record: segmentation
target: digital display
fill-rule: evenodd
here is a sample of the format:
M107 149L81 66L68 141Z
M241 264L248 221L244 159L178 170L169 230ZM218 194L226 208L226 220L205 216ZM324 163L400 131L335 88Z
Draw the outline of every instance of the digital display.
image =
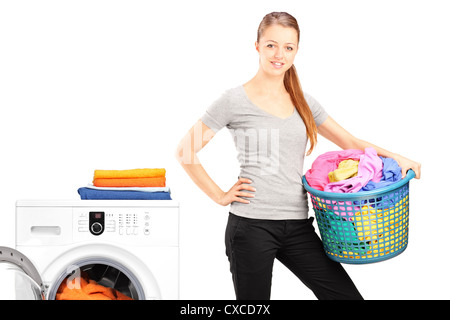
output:
M95 219L101 219L102 215L101 213L95 213L94 216Z

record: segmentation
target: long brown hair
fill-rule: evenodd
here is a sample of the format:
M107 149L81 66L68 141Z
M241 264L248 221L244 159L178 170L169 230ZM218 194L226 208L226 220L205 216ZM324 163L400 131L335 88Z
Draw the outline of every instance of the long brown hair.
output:
M290 69L287 70L284 76L284 85L290 96L291 100L305 124L307 136L310 142L310 148L307 153L307 155L311 154L317 142L317 133L318 131L311 111L305 99L295 67L293 64ZM296 19L291 15L285 12L273 12L266 15L262 20L259 26L257 34L257 41L259 42L260 37L266 28L272 25L279 25L286 27L294 28L297 32L299 42L300 36L300 30Z

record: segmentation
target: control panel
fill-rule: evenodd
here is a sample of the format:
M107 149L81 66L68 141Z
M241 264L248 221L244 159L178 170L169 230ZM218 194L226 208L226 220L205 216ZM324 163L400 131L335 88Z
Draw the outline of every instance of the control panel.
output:
M168 207L157 208L153 207L149 208L120 207L116 208L112 207L103 208L73 208L73 235L74 239L90 239L113 240L125 243L135 242L138 240L160 244L165 243L168 245L178 245L178 208Z

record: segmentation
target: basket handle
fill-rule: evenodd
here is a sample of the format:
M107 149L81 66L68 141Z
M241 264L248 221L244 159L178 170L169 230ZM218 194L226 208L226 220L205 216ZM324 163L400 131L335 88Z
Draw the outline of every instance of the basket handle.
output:
M411 180L412 179L416 176L415 172L411 169L408 169L407 172L406 176L403 179Z

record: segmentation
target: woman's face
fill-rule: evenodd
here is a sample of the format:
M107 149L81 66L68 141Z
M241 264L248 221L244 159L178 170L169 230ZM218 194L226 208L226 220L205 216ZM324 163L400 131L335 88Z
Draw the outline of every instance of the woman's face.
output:
M256 48L260 56L260 67L266 72L271 75L278 76L283 75L291 67L294 62L295 57L298 50L298 36L297 32L294 28L286 27L279 25L273 25L268 27L260 37L259 42L256 42Z

